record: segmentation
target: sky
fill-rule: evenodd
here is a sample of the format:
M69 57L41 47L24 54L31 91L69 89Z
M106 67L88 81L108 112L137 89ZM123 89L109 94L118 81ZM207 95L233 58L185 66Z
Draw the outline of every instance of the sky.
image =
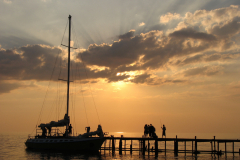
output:
M60 79L66 79L66 64L67 48L60 44L67 45L68 16L72 15L72 38L71 44L74 49L71 50L71 85L70 117L75 132L84 132L84 126L91 126L91 130L95 130L100 123L105 132L143 132L144 124L152 124L156 129L157 134L161 134L161 126L165 124L167 133L239 133L240 93L240 0L204 0L200 1L184 0L153 1L149 0L133 0L129 1L121 0L84 1L73 0L69 1L59 0L0 0L0 127L0 132L21 132L34 133L37 125L62 119L66 111L66 83Z

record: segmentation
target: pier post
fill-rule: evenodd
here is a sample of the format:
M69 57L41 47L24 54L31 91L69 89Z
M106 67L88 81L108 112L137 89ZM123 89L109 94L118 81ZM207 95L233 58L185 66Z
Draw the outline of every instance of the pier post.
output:
M110 149L111 147L111 139L109 139L109 145L108 150L112 150Z
M115 147L114 136L112 134L111 138L112 136L112 153L116 152L115 151Z
M165 139L165 156L166 154L166 137Z
M232 147L233 157L234 155L234 141Z
M126 153L126 139L125 141L125 147L124 145L125 155Z
M119 153L121 156L122 152L122 139L120 139L119 142Z
M145 155L145 140L144 138L142 145L142 155Z
M197 137L195 135L195 154L197 154L198 153L197 148Z
M130 150L130 154L132 154L132 141L131 139Z
M213 152L213 144L212 146L213 142L214 141L210 141L211 145L211 155Z
M177 134L176 136L176 140L174 142L174 151L175 155L178 155L178 143Z
M149 138L148 140L148 156L150 151L150 147Z
M227 146L225 141L225 156L227 153Z
M186 157L186 141L184 141L184 145L185 155Z
M215 135L214 137L214 154L216 150L215 141Z
M155 142L155 155L157 158L158 154L158 141L156 137Z
M194 153L193 144L193 140L192 143L192 155Z
M104 153L106 150L106 146L107 140L105 140L104 143Z

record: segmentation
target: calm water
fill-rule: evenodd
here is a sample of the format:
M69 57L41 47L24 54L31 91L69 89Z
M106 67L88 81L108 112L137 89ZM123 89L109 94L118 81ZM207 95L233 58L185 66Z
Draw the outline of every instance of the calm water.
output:
M214 156L210 154L199 154L196 156L192 156L192 154L179 153L178 156L174 156L174 153L170 152L165 155L164 153L159 153L159 156L157 158L152 154L148 155L146 151L146 156L139 155L139 152L133 152L132 156L129 152L122 151L122 156L118 154L117 150L114 155L108 151L102 151L99 153L92 154L88 153L78 153L74 152L74 153L65 152L35 151L27 150L24 143L27 138L27 134L17 133L19 134L0 134L0 160L8 160L15 159L20 160L22 159L27 160L31 159L64 160L72 160L81 159L96 160L121 159L128 159L132 160L135 159L139 160L148 159L170 159L187 160L198 159L202 160L205 159L209 160L214 159L240 159L239 154L228 153L226 157L226 155L219 156ZM212 138L211 134L178 134L178 138L193 138L193 135L197 135L197 138ZM237 134L220 134L218 135L214 135L218 138L240 139ZM132 136L136 136L140 137L141 133L112 133L115 137L123 134L126 137ZM198 149L210 149L210 143L204 143L199 145ZM240 147L240 144L235 143L235 151L238 151ZM173 145L170 141L167 145L167 149L173 148ZM232 144L227 144L227 150L232 150ZM179 143L179 149L184 148L184 143ZM191 143L187 144L187 149L191 149ZM220 143L220 149L224 150L224 143L222 146ZM169 134L168 137L175 137L175 134ZM136 141L133 147L139 145ZM164 144L160 144L160 148L163 148ZM126 145L129 146L128 142Z

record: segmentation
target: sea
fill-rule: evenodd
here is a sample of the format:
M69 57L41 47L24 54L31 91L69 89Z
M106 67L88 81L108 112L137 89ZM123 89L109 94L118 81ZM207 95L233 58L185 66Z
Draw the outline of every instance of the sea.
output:
M122 151L121 155L117 150L113 153L110 151L106 151L102 150L96 153L65 152L59 151L37 150L30 150L26 149L25 142L29 136L25 133L0 133L0 160L39 160L101 160L112 160L110 159L119 160L151 160L155 159L176 160L217 160L215 159L224 160L229 160L240 159L239 153L229 153L221 155L217 155L202 153L198 154L186 153L179 153L175 156L174 152L159 152L157 158L154 153L150 152L150 153L146 152L144 156L138 151L133 151L131 155L129 151ZM215 134L205 133L170 133L167 134L168 138L175 138L176 136L179 138L193 138L197 135L197 138L206 138L211 139L214 135L218 139L240 139L240 134L222 133ZM116 137L124 136L122 137L142 137L142 133L116 132L110 132L108 136L113 135ZM211 146L210 142L206 143L204 142L198 144L198 150L209 150ZM234 150L239 151L240 147L240 143L234 142ZM167 149L173 149L173 142L167 142ZM227 143L227 151L232 151L232 143ZM187 149L191 150L192 144L187 142L186 145ZM179 142L179 150L184 148L184 143ZM220 150L225 150L225 145L220 143ZM164 147L164 142L160 142L159 145L160 149ZM137 141L133 143L133 147L139 146L139 143ZM127 141L126 146L131 145ZM118 147L118 142L116 142L116 147ZM105 145L109 145L107 141ZM151 143L150 147L154 145ZM125 145L124 141L122 145Z

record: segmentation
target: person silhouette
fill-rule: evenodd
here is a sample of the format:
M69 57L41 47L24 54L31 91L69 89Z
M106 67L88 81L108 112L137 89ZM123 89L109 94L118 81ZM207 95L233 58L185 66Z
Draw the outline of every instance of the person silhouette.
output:
M163 137L164 135L166 139L166 128L164 124L163 123L163 127L161 127L162 129L162 139Z
M67 133L71 134L72 132L72 128L71 123L69 127L69 132Z
M48 135L51 136L51 127L47 127L48 131Z
M150 124L149 129L149 136L152 137L153 136L154 128L152 125L153 124Z
M42 137L45 137L47 132L46 128L45 127L41 127L42 131Z
M146 124L145 123L144 130L144 136L146 137L148 135L149 131L149 126Z

